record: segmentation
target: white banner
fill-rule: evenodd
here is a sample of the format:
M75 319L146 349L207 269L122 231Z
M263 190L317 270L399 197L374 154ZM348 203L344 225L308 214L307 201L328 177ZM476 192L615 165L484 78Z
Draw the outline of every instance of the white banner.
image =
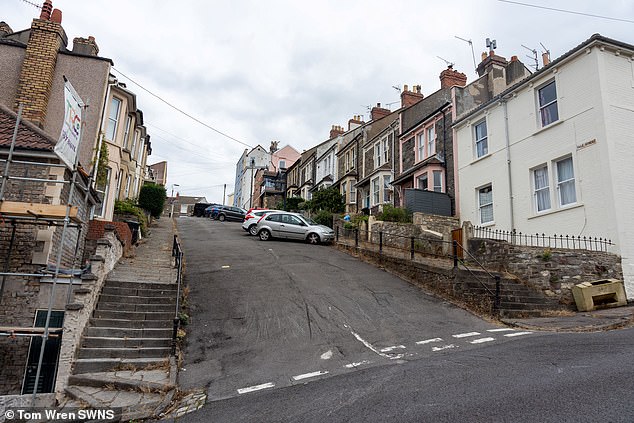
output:
M82 123L83 102L70 83L66 79L64 88L65 108L65 115L60 137L54 149L54 151L59 157L70 169L74 169L80 141L81 137Z

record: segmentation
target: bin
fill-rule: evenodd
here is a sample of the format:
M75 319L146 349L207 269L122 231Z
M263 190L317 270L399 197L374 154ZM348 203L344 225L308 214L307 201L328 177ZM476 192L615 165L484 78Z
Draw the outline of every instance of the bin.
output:
M127 220L124 222L126 222L130 229L132 234L132 245L136 245L140 237L140 223L132 220Z
M606 279L589 282L586 282L573 286L572 291L578 311L589 311L601 308L616 307L626 305L627 303L623 281L612 279Z

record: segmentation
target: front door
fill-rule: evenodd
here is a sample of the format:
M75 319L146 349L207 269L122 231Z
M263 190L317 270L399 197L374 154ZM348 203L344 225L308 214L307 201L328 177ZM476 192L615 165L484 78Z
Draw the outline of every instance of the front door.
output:
M61 345L61 336L49 337L46 342L40 375L38 382L37 393L48 393L53 392L55 382L59 353ZM33 392L42 342L42 337L38 336L34 336L31 340L27 361L27 365L22 390L22 394L30 394ZM49 326L51 328L59 328L63 327L64 311L52 311ZM44 327L46 322L47 310L37 310L34 327Z

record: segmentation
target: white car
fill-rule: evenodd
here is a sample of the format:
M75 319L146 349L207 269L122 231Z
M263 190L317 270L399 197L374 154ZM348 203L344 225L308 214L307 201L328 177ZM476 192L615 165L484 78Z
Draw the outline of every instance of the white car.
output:
M276 211L277 210L266 210L268 209L260 210L256 210L255 209L247 213L244 219L242 226L243 229L255 237L257 234L256 228L258 222L263 215Z
M256 232L261 241L266 241L272 238L304 240L312 244L326 243L334 241L335 235L333 229L323 225L318 224L312 220L298 213L284 212L268 212L261 217L257 225Z

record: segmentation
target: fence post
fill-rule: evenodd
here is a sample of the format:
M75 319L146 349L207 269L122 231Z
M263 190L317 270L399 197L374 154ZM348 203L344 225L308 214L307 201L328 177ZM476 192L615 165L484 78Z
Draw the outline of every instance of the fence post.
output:
M458 266L458 244L456 240L454 240L452 241L453 251L453 264L454 268L457 268Z
M383 232L381 231L379 231L379 253L382 254L383 250Z
M175 356L176 352L177 338L180 321L181 320L177 317L173 319L173 332L172 336L171 353L172 356Z
M358 235L359 231L358 228L355 228L355 248L358 248L359 244L359 239Z
M414 247L415 239L416 238L412 237L410 239L410 256L411 260L414 260Z
M336 232L336 240L338 243L339 239L339 225L336 225L335 234Z
M500 283L500 276L496 274L495 279L496 286L495 289L494 310L494 314L499 317L500 311L501 302L500 293L501 288Z

